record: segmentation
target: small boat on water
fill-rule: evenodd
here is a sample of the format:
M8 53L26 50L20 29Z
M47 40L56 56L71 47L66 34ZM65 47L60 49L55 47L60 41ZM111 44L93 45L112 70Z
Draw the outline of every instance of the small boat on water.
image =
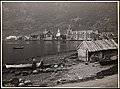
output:
M11 65L9 64L5 64L5 67L8 68L32 68L32 64L15 64ZM41 63L41 61L37 63L36 62L36 67L40 67Z
M13 49L23 49L25 47L21 46L16 46L18 47L13 47Z

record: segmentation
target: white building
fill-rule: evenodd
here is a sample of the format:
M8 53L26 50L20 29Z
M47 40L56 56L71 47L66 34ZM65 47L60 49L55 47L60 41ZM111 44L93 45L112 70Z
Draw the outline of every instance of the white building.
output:
M10 36L6 37L6 40L12 40L10 39L14 40L17 40L17 36Z
M61 36L60 30L58 28L58 31L56 35L57 40L58 39L61 39L60 35Z
M92 30L86 30L76 31L72 31L70 24L67 31L67 40L92 40L91 35L94 31Z
M56 37L60 37L61 34L59 28L58 31L56 35Z

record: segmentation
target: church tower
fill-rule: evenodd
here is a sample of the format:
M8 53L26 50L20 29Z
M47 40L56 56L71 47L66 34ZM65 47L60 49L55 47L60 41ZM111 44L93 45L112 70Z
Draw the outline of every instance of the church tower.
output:
M56 35L56 37L60 37L61 34L59 28L58 31Z

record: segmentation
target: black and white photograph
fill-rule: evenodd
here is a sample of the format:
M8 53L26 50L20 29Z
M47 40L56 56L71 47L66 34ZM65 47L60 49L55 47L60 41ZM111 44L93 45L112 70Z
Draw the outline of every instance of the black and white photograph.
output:
M84 88L88 87L99 88L108 88L110 87L115 88L119 87L119 45L119 23L118 21L119 17L118 11L119 13L119 1L87 1L89 2L83 1L1 1L1 76L1 88L15 88L13 87L21 88L27 87L38 88L50 87L61 88Z

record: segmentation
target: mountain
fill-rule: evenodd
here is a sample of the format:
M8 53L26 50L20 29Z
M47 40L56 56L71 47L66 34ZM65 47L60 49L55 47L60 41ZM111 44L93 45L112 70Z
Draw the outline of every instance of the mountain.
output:
M3 2L2 7L2 20L3 26L2 24L3 30L2 28L3 34L4 36L13 35L21 35L19 34L25 35L35 33L37 33L45 30L45 29L53 31L54 35L55 34L57 33L57 29L59 28L61 33L65 33L68 27L68 25L71 25L72 29L75 30L87 30L92 29L102 31L113 31L116 35L117 33L117 3L113 2L109 3L109 2L100 3L94 2L71 2Z

